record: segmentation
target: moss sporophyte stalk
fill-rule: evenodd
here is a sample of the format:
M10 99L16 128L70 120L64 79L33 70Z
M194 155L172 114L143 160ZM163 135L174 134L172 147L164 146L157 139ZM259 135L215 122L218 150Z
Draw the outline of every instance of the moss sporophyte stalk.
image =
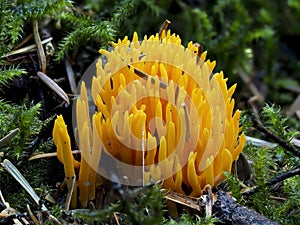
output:
M76 121L75 134L81 154L81 161L77 162L71 154L70 141L62 116L58 116L54 125L53 136L57 148L58 158L64 165L67 179L75 175L74 168L80 167L78 176L79 198L81 205L85 208L88 200L95 198L95 188L97 175L128 185L143 185L152 181L163 181L163 187L177 192L192 196L198 196L202 194L202 189L208 184L215 186L224 179L224 171L231 171L232 162L237 159L245 144L246 140L244 134L240 132L239 122L240 110L233 111L235 102L232 98L236 85L228 88L223 73L211 73L216 63L206 59L206 52L201 53L199 47L191 42L185 47L181 44L181 40L178 35L163 31L139 41L138 36L135 32L131 41L126 37L116 43L112 43L113 51L99 50L106 58L106 64L100 58L96 64L96 73L92 77L84 78L80 85L80 94L76 102ZM90 118L90 108L96 109ZM91 82L91 88L85 86Z

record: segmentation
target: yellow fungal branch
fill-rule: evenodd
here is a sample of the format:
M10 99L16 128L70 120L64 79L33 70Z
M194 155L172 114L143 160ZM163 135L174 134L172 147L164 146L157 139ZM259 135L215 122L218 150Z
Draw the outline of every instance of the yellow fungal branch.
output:
M57 148L57 154L58 158L64 165L65 176L66 178L68 189L70 189L72 176L73 177L75 175L75 171L74 166L78 167L78 163L73 157L71 149L70 138L68 134L67 127L64 121L62 116L61 115L56 117L58 118L55 120L53 132L53 139L55 144ZM71 198L71 206L72 208L76 207L77 203L76 201L77 197L76 187Z

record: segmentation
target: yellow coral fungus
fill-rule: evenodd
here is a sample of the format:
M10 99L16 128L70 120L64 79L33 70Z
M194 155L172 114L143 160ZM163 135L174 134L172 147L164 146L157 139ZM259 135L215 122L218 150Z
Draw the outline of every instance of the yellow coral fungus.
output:
M68 134L67 127L64 121L62 116L58 116L56 120L55 120L53 132L53 138L54 142L57 147L57 154L58 158L64 165L64 169L68 188L70 189L71 185L71 180L75 173L74 167L78 167L79 162L76 161L73 157L71 150L70 138ZM75 187L73 194L71 198L71 207L75 207L77 202L76 199L77 199L76 192L77 189Z
M233 112L234 102L232 95L235 89L235 85L228 89L223 72L212 74L215 63L206 59L206 52L201 53L196 45L190 42L186 48L181 44L181 40L178 35L163 31L155 36L146 37L140 42L135 32L131 42L127 37L113 44L113 51L99 50L108 59L104 66L100 58L96 66L96 76L88 79L85 77L77 104L76 116L79 142L89 146L81 147L83 157L93 170L106 178L131 185L141 185L153 180L164 180L163 187L180 193L194 196L202 195L202 190L206 184L216 185L224 178L223 171L230 171L233 161L237 159L245 144L246 140L243 133L239 136L240 129L239 125L240 111ZM91 92L92 102L88 102L85 85L92 78ZM93 104L96 108L91 123L89 117L89 108Z

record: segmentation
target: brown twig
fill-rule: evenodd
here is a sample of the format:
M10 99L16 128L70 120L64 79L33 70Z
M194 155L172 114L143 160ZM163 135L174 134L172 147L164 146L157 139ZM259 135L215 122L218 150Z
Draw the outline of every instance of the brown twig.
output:
M52 215L49 215L49 221L52 222L53 222L53 224L57 225L61 225L62 224L57 218Z
M285 149L285 150L290 152L296 156L300 158L300 152L296 147L292 145L288 142L284 140L268 129L262 125L262 122L260 121L259 114L256 108L252 102L250 102L250 104L254 113L252 114L254 115L253 122L254 127L259 131L266 135L272 140L277 143Z
M39 159L53 157L57 157L57 152L46 153L40 152L39 153L35 153L31 155L28 159L28 161ZM81 153L80 150L74 150L73 149L72 154L79 154Z
M194 42L194 46L198 48L196 62L196 64L200 64L199 63L201 56L202 52L203 54L203 49L202 45L196 42L195 44ZM202 61L201 63L203 63Z
M117 212L113 212L113 214L115 221L117 224L118 225L120 225L118 217L116 213Z
M199 199L191 197L181 194L173 192L169 192L165 197L166 199L171 201L182 205L191 209L193 209L201 212L205 212L204 210L205 204L199 201Z
M33 24L33 33L35 41L37 47L37 51L39 60L40 68L43 73L46 73L46 59L45 54L41 41L40 36L38 30L38 23L36 19Z
M26 38L21 41L18 45L14 47L14 51L16 49L19 49L21 47L30 40L32 39L33 35L34 34L29 34Z
M286 141L282 139L271 131L265 127L264 127L260 121L256 118L252 121L255 123L253 123L256 129L261 132L268 136L270 139L277 143L281 146L286 150L290 152L295 155L295 156L300 157L300 151L295 147Z
M161 39L162 33L163 31L167 29L168 26L171 22L169 20L165 20L159 31L159 39Z
M76 175L75 175L70 179L72 179L71 181L71 185L69 190L68 191L68 192L65 204L65 210L69 210L72 198L73 193L75 188L76 188L78 187L75 187L76 181Z
M297 175L300 175L300 165L297 165L295 168L285 173L279 175L275 177L266 184L267 186L271 186L283 181L289 178L293 177ZM253 187L242 193L245 196L250 196L258 191L258 187L256 186Z
M281 182L287 179L297 175L300 175L300 164L296 166L297 167L285 173L279 175L275 177L270 181L266 184L269 185L273 185L277 183Z
M29 214L35 225L41 225L41 224L32 212L29 205L27 203L27 210Z

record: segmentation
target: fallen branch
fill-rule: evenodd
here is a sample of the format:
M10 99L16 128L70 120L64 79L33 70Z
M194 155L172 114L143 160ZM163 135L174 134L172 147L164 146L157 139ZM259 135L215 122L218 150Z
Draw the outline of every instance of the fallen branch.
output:
M290 152L296 156L300 158L300 153L299 149L285 140L281 138L274 133L270 130L263 126L263 125L259 117L258 111L257 110L251 101L250 104L252 108L254 116L253 120L253 124L256 129L266 135L272 140L277 143L285 149L285 150Z
M272 140L277 143L281 146L286 150L290 152L295 155L295 156L300 157L300 151L292 145L286 141L282 139L261 124L259 120L258 122L256 119L253 120L255 128L259 131L263 133L269 137Z
M280 182L282 182L287 179L293 177L297 175L300 175L300 165L298 165L293 169L291 170L279 175L275 177L266 184L267 186L271 186L276 184ZM257 192L259 187L255 186L245 192L241 193L245 196L249 196Z
M233 225L279 225L278 223L271 220L267 218L253 210L243 206L239 205L234 198L224 192L219 190L214 195L214 202L212 208L212 216L224 223L224 224ZM171 192L165 198L176 203L197 211L202 215L205 211L206 205L206 198L203 196L199 198L195 198Z
M221 220L224 224L239 225L255 225L279 225L279 223L273 221L267 218L253 210L243 206L239 205L233 198L222 191L218 191L217 194L217 199L214 204L213 207L213 212L215 217Z

